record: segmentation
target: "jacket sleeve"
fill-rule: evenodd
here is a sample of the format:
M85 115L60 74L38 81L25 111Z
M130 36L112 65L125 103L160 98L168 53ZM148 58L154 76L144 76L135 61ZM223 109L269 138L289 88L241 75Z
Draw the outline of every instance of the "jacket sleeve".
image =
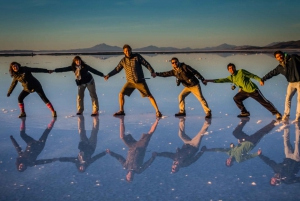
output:
M105 76L104 75L103 73L95 69L90 66L86 66L88 67L88 71L92 72L92 73L97 75L101 77Z
M161 72L156 72L156 75L160 77L166 77L175 76L174 70L169 70L171 71Z
M104 151L98 154L93 157L92 158L91 163L95 162L97 160L106 155L106 152Z
M24 71L36 73L48 73L48 70L43 68L36 68L24 66L24 68L23 66Z
M67 67L57 68L53 71L58 72L65 72L72 71L72 67L70 66Z
M215 83L225 83L232 82L231 76L230 76L226 78L215 79L214 82Z
M162 153L157 153L157 157L158 156L169 158L173 160L175 159L175 155L177 155L175 153L167 152L160 152Z
M150 72L150 73L154 73L155 72L151 65L140 55L138 53L138 58L141 64L147 68Z
M262 154L258 156L260 157L259 158L263 160L263 162L264 162L273 169L274 169L274 167L278 164L273 160L271 160L271 159L267 157Z
M122 156L114 152L110 151L110 155L118 160L121 164L122 165L126 162L125 158Z
M136 171L139 175L141 173L149 167L155 159L155 158L153 155L151 158L142 165L142 167L141 167L137 170Z
M15 78L13 78L12 82L8 91L7 94L10 95L16 86L18 82L19 81Z
M279 70L278 69L279 66L277 66L277 67L265 75L262 79L262 81L265 81L273 77L274 76L276 76L280 74Z
M116 74L120 72L123 68L123 64L121 63L123 63L123 59L122 59L117 66L118 67L116 67L108 74L110 78L111 77Z
M76 163L77 159L78 161L77 157L60 157L59 160L61 162L69 162Z
M248 70L241 69L243 73L246 77L254 79L258 81L259 83L262 79L256 75L253 74L247 71Z
M193 157L183 162L185 163L181 164L184 168L185 167L189 166L194 163L201 157L204 152L205 151L201 151L199 152Z
M203 81L204 79L204 78L198 71L194 69L190 66L187 65L187 70L189 71L199 79Z

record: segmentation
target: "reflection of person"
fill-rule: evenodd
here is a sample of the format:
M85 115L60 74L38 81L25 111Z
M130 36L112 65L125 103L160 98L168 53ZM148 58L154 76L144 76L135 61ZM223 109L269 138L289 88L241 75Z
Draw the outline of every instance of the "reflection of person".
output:
M18 154L18 159L17 157L16 162L17 170L20 172L26 171L27 167L32 167L36 165L41 165L54 162L57 159L43 159L37 160L38 155L41 153L45 146L46 141L49 134L52 129L55 122L55 118L51 121L47 128L39 139L40 140L35 140L31 137L25 133L25 122L26 118L22 118L21 122L20 131L20 135L22 139L26 142L27 146L25 151L22 150L22 149L16 141L13 136L10 136L12 142Z
M226 161L225 165L228 167L232 166L234 161L240 163L253 158L261 154L262 152L260 149L256 152L252 154L248 153L255 148L255 147L263 137L267 134L276 126L275 124L275 120L272 121L267 125L250 136L246 134L242 131L244 127L249 120L249 118L241 118L241 122L238 125L233 132L233 134L238 140L238 145L236 146L232 143L230 144L230 148L209 148L211 149L206 148L203 150L207 151L224 152L228 154L229 156Z
M171 172L174 173L178 172L181 167L187 167L194 163L195 162L201 157L204 152L202 149L198 153L201 142L201 141L211 123L211 119L206 119L201 129L195 137L191 139L185 132L185 118L180 118L179 125L179 136L182 140L184 143L182 147L176 149L176 153L166 152L157 153L157 156L165 157L169 158L173 160L172 168Z
M52 113L52 116L55 117L57 116L56 112L53 107L51 103L46 96L40 83L32 74L32 72L35 73L46 73L50 72L46 69L38 68L34 68L23 66L16 62L11 62L9 70L10 74L13 79L7 94L8 98L12 92L19 81L22 85L23 89L18 98L18 102L21 113L18 118L26 117L26 116L23 99L31 93L36 92L41 98Z
M91 72L99 76L103 77L103 73L91 67L84 62L79 56L75 56L72 61L72 65L67 67L57 68L53 71L58 72L62 72L73 71L75 74L75 80L78 87L77 104L77 115L81 115L83 113L84 109L84 92L87 87L88 90L91 98L93 110L91 116L96 116L98 115L99 107L98 99L96 91L95 82L90 72Z
M84 118L83 114L78 117L78 129L80 137L80 141L78 146L79 152L77 157L60 157L59 160L61 162L71 162L75 164L79 172L83 173L88 167L89 166L97 160L106 155L105 151L102 152L92 157L95 151L97 144L97 136L99 129L99 119L97 116L93 118L93 125L91 133L90 138L87 138L85 127Z
M296 119L294 120L299 121L300 119L300 84L299 86L300 80L300 57L297 55L292 55L284 54L284 53L280 51L276 51L275 53L274 51L274 56L279 63L279 65L274 69L268 73L262 78L262 81L261 85L264 85L264 81L265 81L271 78L280 74L284 75L289 83L287 89L286 97L285 102L285 109L283 117L283 120L287 120L289 119L291 104L291 100L296 92L297 90L298 95L297 104Z
M147 147L154 132L158 124L159 118L156 119L149 132L145 134L142 134L141 138L137 141L133 138L131 134L125 135L124 115L118 118L120 118L120 137L128 148L129 148L126 159L121 155L114 152L108 149L105 151L110 155L118 160L124 168L128 171L126 177L126 181L130 182L133 181L135 173L140 174L144 171L151 165L154 160L156 156L156 153L154 152L149 160L143 163L146 152Z
M182 90L178 97L179 103L179 112L174 115L177 116L186 116L185 103L185 98L191 93L193 93L196 98L198 99L202 106L206 115L205 119L206 118L211 118L211 111L204 97L203 96L199 82L198 78L199 79L203 82L205 80L203 76L196 70L194 69L190 66L179 62L178 58L174 57L171 60L171 62L173 69L169 71L156 73L157 76L166 77L175 76L177 80L177 86L181 83L186 87Z
M123 50L125 57L119 62L118 66L107 75L105 76L105 80L107 80L114 75L120 72L124 68L126 76L127 81L121 90L119 94L119 102L120 110L114 114L114 116L125 115L124 108L124 95L130 96L135 89L139 90L142 97L148 97L153 107L155 108L157 117L162 117L162 115L158 108L157 104L149 89L144 77L143 68L142 70L142 65L146 67L151 73L152 77L155 77L156 75L153 68L151 66L141 55L136 53L132 53L132 48L127 44L123 46Z
M231 75L226 78L216 79L210 80L206 80L206 82L223 83L230 82L239 87L239 91L233 98L237 106L241 111L241 113L237 116L240 117L246 117L250 116L250 112L248 111L247 110L243 103L243 101L249 97L253 98L268 110L274 115L276 115L276 119L281 119L281 115L271 102L266 99L262 94L258 87L251 80L251 78L256 80L260 82L261 78L243 69L238 70L237 71L235 66L232 62L227 65L228 70Z
M273 186L278 185L282 182L286 184L290 184L299 183L300 181L300 177L296 176L300 169L299 141L300 135L299 124L298 121L295 125L295 145L294 150L290 142L290 127L288 126L284 128L284 147L285 157L282 163L277 163L274 161L263 155L258 156L264 161L264 162L272 168L275 174L274 175L270 180L270 184Z

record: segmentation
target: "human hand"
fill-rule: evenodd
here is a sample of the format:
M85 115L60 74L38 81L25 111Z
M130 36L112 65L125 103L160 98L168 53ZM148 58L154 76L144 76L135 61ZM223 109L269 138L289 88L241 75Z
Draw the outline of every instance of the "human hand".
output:
M201 152L202 150L203 152L207 150L207 148L208 147L204 146L201 148Z
M152 155L152 157L156 157L157 156L157 152L153 152Z
M106 154L111 154L110 150L108 149L106 149Z
M260 86L264 86L264 81L261 80L260 82Z
M156 77L156 73L154 72L155 73L151 73L151 75L154 79Z
M257 152L258 155L261 155L262 154L262 150L260 148Z
M54 70L48 70L49 75L50 74L54 72Z
M206 80L202 80L202 83L205 85L207 85L207 81Z
M109 79L109 75L105 75L107 76L104 76L105 81L107 81Z
M11 94L7 93L7 97L11 96L9 95Z

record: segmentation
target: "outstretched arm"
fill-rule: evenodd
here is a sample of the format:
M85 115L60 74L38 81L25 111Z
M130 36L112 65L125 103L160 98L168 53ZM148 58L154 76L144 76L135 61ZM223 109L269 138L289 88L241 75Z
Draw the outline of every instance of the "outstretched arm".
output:
M141 173L149 167L155 159L156 155L156 153L153 153L151 158L147 161L135 172L140 173Z
M95 69L90 66L87 65L88 69L88 71L89 71L101 77L104 77L104 74L101 72Z
M106 149L106 153L117 159L121 164L122 165L126 162L125 158L122 156L116 153L111 151L108 149Z
M18 80L14 78L7 93L7 96L8 98L16 86L18 82Z

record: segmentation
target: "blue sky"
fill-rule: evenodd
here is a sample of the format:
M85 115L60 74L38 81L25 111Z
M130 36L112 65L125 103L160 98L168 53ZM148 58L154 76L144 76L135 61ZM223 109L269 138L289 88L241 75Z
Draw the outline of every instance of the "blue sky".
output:
M169 46L181 48L187 47L196 48L215 46L225 43L233 45L252 45L263 46L273 42L300 40L300 1L290 0L244 0L240 1L226 0L115 0L108 1L98 0L83 1L79 0L0 0L1 5L0 20L0 50L24 49L37 50L58 50L80 48L87 48L102 43L110 45L123 46L126 42L134 48L138 48L153 45L160 47L165 47Z

